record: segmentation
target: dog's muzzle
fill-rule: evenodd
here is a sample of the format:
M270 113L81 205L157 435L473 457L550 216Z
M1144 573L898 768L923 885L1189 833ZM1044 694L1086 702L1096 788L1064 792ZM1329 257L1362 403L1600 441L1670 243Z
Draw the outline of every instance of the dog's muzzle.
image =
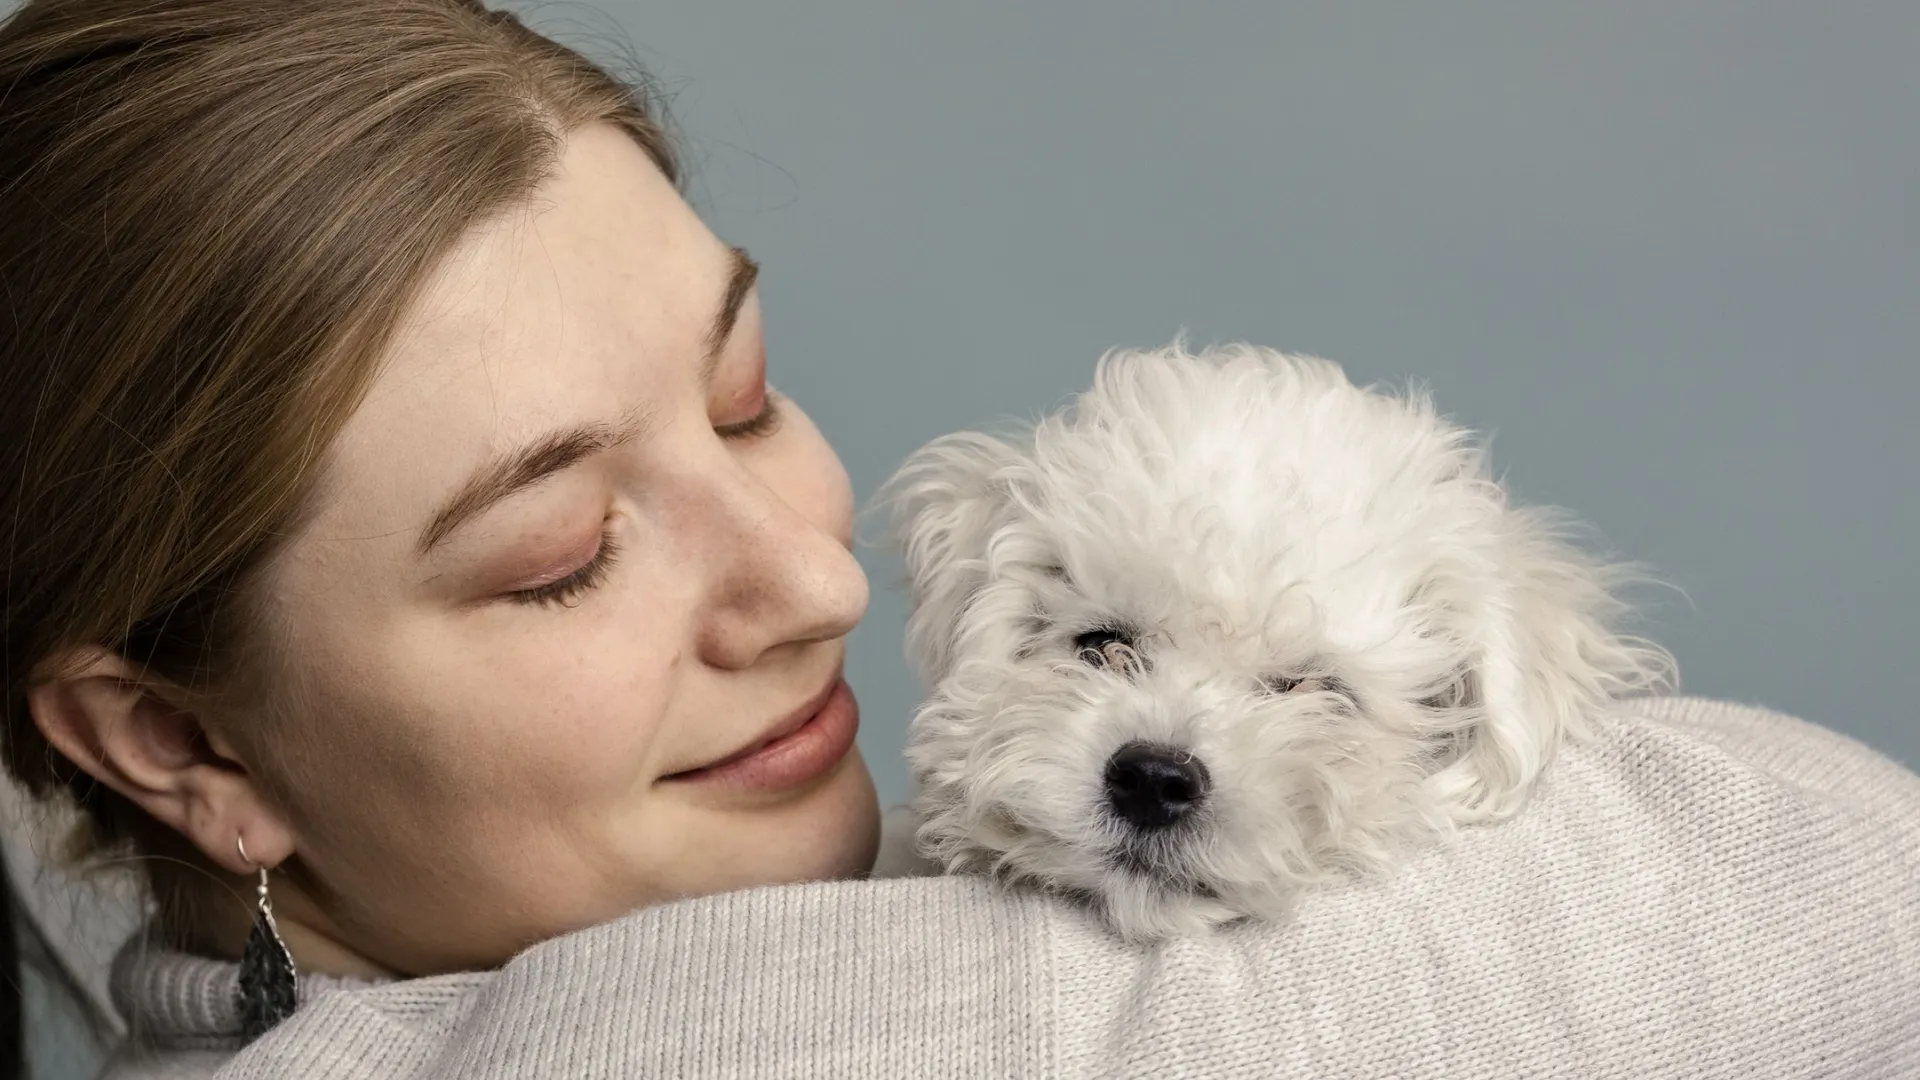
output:
M1204 764L1186 750L1138 741L1123 745L1108 761L1103 778L1109 803L1118 816L1139 830L1157 830L1177 824L1205 803L1210 787L1210 776Z

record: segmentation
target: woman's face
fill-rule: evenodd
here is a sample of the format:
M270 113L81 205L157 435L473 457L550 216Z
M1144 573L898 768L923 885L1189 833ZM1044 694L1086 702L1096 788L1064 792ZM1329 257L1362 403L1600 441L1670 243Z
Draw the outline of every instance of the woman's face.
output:
M431 282L326 464L317 512L271 569L266 609L289 646L279 661L291 718L263 734L302 868L323 886L302 901L320 934L391 969L413 974L494 964L530 943L659 901L760 884L856 875L870 866L877 840L876 796L852 740L852 703L837 686L848 634L866 607L866 582L850 551L852 492L838 460L799 408L767 391L761 316L749 261L712 235L633 141L610 126L575 132L555 174L528 204L467 239Z

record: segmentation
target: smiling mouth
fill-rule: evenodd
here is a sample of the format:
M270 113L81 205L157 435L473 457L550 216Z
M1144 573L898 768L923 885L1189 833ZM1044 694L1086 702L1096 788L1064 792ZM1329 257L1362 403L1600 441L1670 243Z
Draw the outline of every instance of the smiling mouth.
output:
M801 729L818 714L837 690L841 677L837 671L834 676L804 704L767 729L752 742L731 753L703 764L660 777L661 781L693 777L699 774L719 770L745 759Z
M692 768L660 776L657 783L724 789L775 791L804 787L832 770L852 750L858 723L858 706L838 670L831 681L804 704L762 732L753 741L724 756Z

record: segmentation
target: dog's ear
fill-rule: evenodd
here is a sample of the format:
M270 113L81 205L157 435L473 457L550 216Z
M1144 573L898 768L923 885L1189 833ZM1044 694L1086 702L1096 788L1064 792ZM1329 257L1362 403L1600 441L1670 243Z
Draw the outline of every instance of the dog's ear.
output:
M1592 720L1619 698L1672 684L1673 660L1665 650L1616 630L1629 608L1619 595L1622 587L1648 579L1638 567L1595 560L1564 539L1565 525L1550 511L1509 509L1510 531L1502 540L1499 581L1489 589L1484 581L1453 590L1447 602L1462 617L1451 631L1469 644L1474 654L1456 689L1456 703L1471 720L1451 736L1445 762L1431 780L1454 819L1465 822L1501 819L1521 809L1563 740L1589 735Z
M946 676L968 607L986 581L988 548L995 531L1008 520L1017 480L1009 470L1025 459L1014 446L1000 439L974 432L962 432L937 439L913 454L883 486L876 500L890 514L892 546L902 557L909 575L913 605L906 629L906 657L929 686Z

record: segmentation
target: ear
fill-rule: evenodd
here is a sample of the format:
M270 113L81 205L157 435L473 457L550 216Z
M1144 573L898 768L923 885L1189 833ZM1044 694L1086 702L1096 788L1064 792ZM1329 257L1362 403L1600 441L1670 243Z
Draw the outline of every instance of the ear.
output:
M1458 822L1497 820L1520 810L1564 740L1587 737L1593 720L1620 698L1670 685L1675 670L1669 653L1647 642L1619 635L1615 627L1630 609L1618 594L1629 583L1648 580L1636 566L1598 562L1562 539L1550 510L1508 510L1515 530L1506 537L1499 558L1501 579L1493 588L1463 589L1452 601L1466 610L1459 632L1470 641L1475 654L1458 691L1472 721L1456 735L1451 761L1431 778L1437 791Z
M878 498L890 513L892 545L905 560L914 603L906 631L906 656L929 686L939 681L949 669L966 608L986 582L988 548L997 529L1009 519L1016 479L1008 473L1023 457L1007 442L984 434L965 432L939 438L913 454L882 488Z
M36 682L26 694L29 712L49 743L75 766L194 843L214 863L239 876L254 871L240 856L236 839L244 840L248 857L255 866L274 867L293 853L295 836L225 737L204 724L188 703L190 696L105 649L89 648L69 654L53 674Z

